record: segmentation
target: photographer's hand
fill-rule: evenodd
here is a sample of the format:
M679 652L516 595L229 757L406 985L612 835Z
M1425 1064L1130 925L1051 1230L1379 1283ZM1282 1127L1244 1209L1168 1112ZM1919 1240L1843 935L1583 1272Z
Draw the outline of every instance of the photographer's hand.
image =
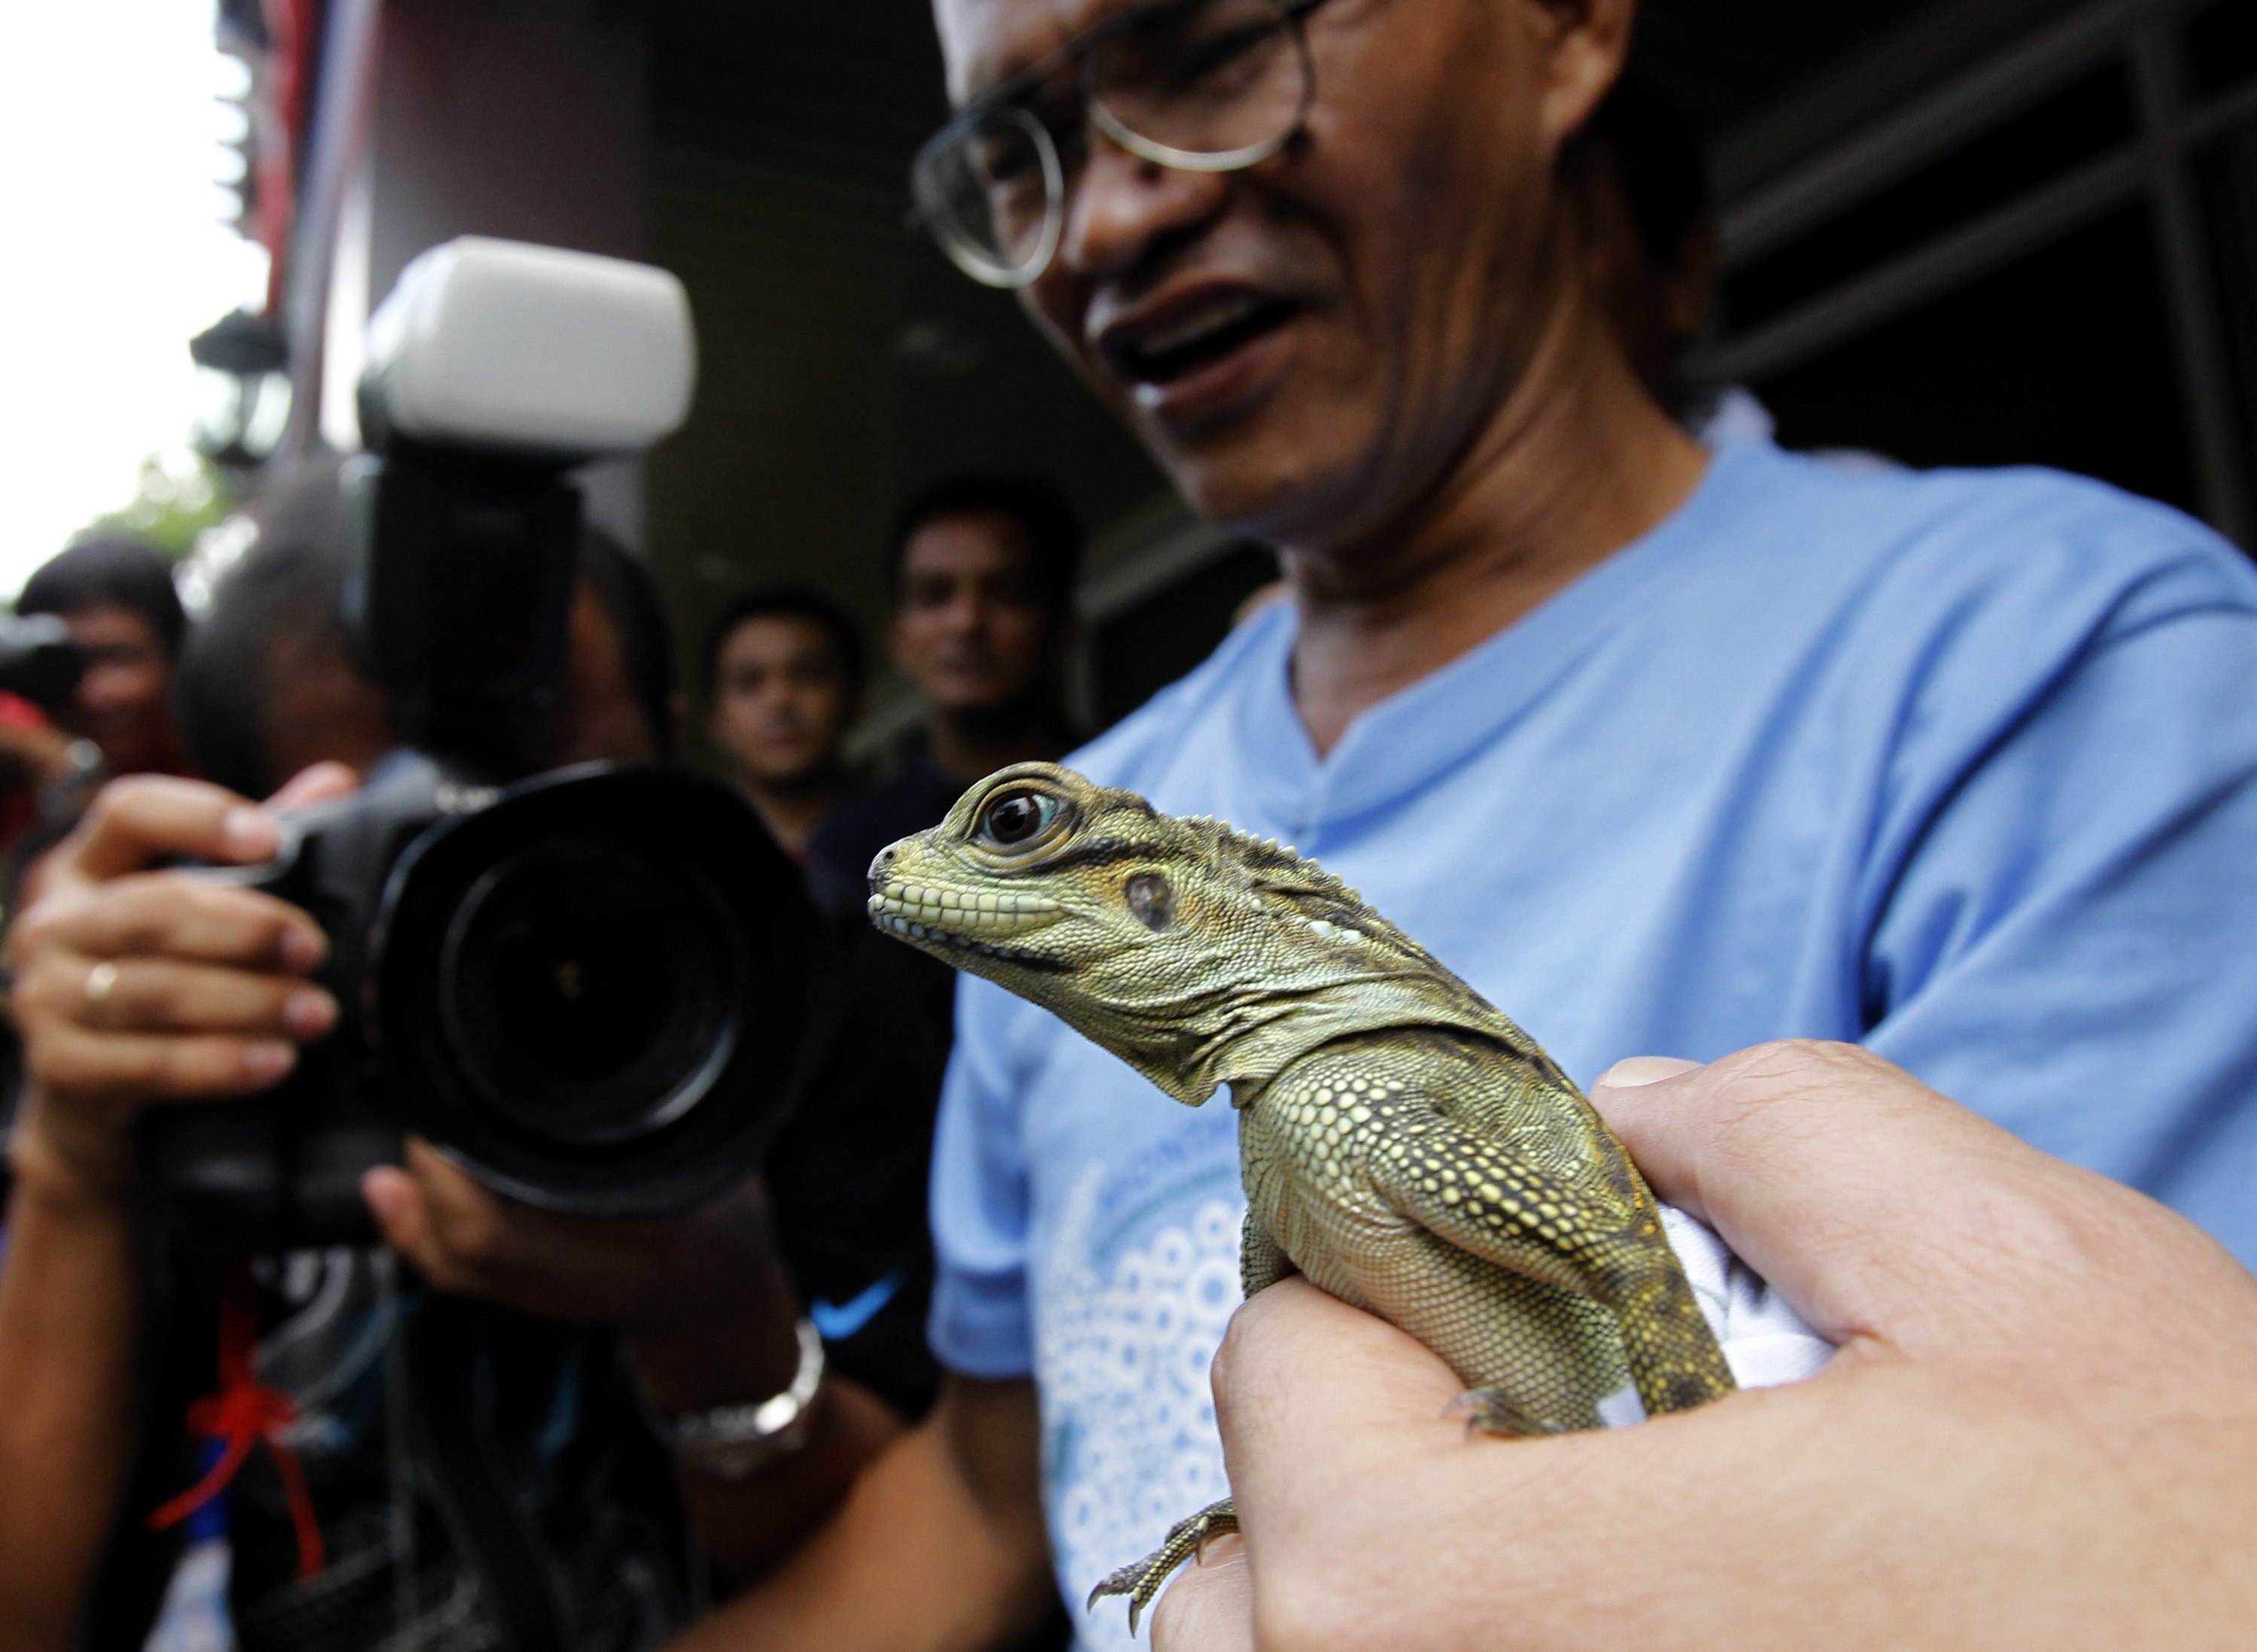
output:
M386 1239L435 1289L489 1299L544 1317L600 1322L618 1329L652 1404L664 1413L682 1413L766 1399L788 1387L797 1366L796 1303L770 1239L766 1197L757 1181L683 1218L633 1221L563 1217L534 1210L490 1191L424 1141L410 1140L405 1167L372 1168L363 1178L363 1193ZM683 1471L679 1482L708 1550L732 1574L751 1576L800 1536L844 1492L860 1466L902 1428L898 1415L867 1388L833 1374L820 1391L806 1444L769 1469L738 1482Z
M121 1188L131 1175L131 1121L144 1104L244 1094L272 1085L294 1064L297 1046L323 1035L336 1020L334 1000L304 978L322 959L327 942L307 914L266 894L150 868L172 857L240 865L271 856L278 842L272 816L230 793L201 782L142 775L105 786L79 827L40 864L32 897L11 927L6 950L16 978L11 1004L24 1044L27 1093L14 1145L19 1175L66 1178L83 1190ZM350 789L350 772L332 764L301 777L279 801L304 802Z
M143 1105L244 1093L275 1082L293 1063L296 1047L332 1026L336 1006L304 978L322 956L322 937L306 914L263 894L149 869L169 856L247 863L272 852L272 819L233 794L200 783L140 776L105 787L81 826L39 865L7 942L28 1084L9 1148L16 1177L0 1260L0 1646L44 1652L73 1645L81 1599L114 1513L133 1438L133 1366L139 1285L133 1204L133 1120ZM350 788L350 773L330 766L301 778L279 801L309 802Z
M2133 1192L2043 1156L1860 1049L1776 1044L1711 1064L1625 1063L1592 1096L1664 1197L1702 1217L1841 1351L1818 1377L1629 1429L1540 1440L1475 1441L1440 1414L1459 1384L1409 1337L1295 1280L1265 1291L1240 1311L1215 1369L1220 1418L1246 1539L1219 1545L1164 1598L1154 1627L1157 1652L1215 1652L1263 1647L1798 1647L1978 1648L2246 1646L2257 1627L2257 1281L2191 1225Z

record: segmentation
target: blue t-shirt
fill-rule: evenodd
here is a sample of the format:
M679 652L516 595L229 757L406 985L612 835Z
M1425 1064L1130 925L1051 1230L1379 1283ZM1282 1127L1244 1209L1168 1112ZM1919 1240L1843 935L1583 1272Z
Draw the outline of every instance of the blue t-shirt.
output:
M1320 760L1290 699L1293 612L1282 605L1241 629L1203 667L1072 759L1095 780L1136 789L1168 812L1213 815L1317 857L1542 1041L1580 1083L1632 1054L1709 1058L1783 1035L1860 1041L2048 1152L2148 1190L2257 1262L2257 573L2204 526L2098 484L2045 472L1848 474L1757 444L1726 443L1673 518L1477 648L1364 713ZM1039 1379L1049 1516L1066 1596L1155 1546L1170 1522L1225 1493L1206 1371L1238 1292L1236 1133L1227 1101L1188 1110L1041 1010L967 978L938 1136L932 1204L941 1269L931 1331L941 1360L967 1375ZM1087 1644L1128 1645L1117 1604L1084 1620Z

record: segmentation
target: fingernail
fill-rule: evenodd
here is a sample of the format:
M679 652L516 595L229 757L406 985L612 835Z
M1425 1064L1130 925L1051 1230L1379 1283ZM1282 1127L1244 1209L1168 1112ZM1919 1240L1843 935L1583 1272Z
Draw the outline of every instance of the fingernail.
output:
M1657 1083L1697 1069L1703 1063L1680 1058L1660 1056L1639 1056L1628 1058L1616 1063L1599 1077L1595 1087L1618 1089L1640 1087Z
M294 927L284 930L279 948L286 966L294 971L309 971L318 965L327 952L327 938L317 930Z
M364 1200L375 1216L381 1219L393 1218L401 1214L407 1194L401 1183L404 1179L400 1172L386 1167L377 1167L364 1173L360 1184Z
M228 810L222 822L222 842L227 852L246 861L271 857L277 848L277 837L273 822L264 812L250 806L237 806Z
M255 1082L266 1083L278 1079L291 1070L297 1059L296 1047L285 1041L263 1040L251 1043L245 1051L242 1061L245 1075Z
M282 1015L287 1027L294 1034L306 1037L316 1036L329 1030L336 1018L336 1005L327 992L317 990L301 990L290 993L284 1001Z

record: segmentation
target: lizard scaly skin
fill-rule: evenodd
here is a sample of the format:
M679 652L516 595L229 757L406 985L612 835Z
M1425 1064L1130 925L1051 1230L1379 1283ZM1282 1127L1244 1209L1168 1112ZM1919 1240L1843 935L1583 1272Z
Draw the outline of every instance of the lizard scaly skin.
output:
M895 844L872 863L869 909L878 927L1046 1007L1185 1104L1199 1105L1226 1084L1238 1114L1247 1211L1241 1265L1248 1295L1296 1270L1344 1301L1386 1317L1433 1348L1468 1385L1471 1418L1494 1433L1546 1433L1598 1426L1600 1401L1630 1381L1649 1415L1688 1408L1731 1392L1734 1380L1664 1234L1656 1203L1620 1144L1558 1066L1518 1027L1314 862L1213 821L1164 816L1134 793L1103 788L1051 764L1019 764L968 789L940 825ZM1098 1585L1130 1597L1131 1624L1177 1564L1235 1520L1228 1502L1179 1523L1159 1551Z

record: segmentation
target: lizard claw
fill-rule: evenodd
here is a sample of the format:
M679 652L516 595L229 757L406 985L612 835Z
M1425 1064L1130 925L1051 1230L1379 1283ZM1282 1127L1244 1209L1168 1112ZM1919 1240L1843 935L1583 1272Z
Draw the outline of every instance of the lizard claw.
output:
M1128 1598L1128 1630L1135 1635L1143 1612L1183 1563L1201 1554L1207 1540L1239 1529L1233 1500L1227 1499L1181 1521L1170 1529L1161 1547L1150 1556L1114 1571L1093 1589L1084 1609L1093 1608L1099 1599L1115 1594Z

